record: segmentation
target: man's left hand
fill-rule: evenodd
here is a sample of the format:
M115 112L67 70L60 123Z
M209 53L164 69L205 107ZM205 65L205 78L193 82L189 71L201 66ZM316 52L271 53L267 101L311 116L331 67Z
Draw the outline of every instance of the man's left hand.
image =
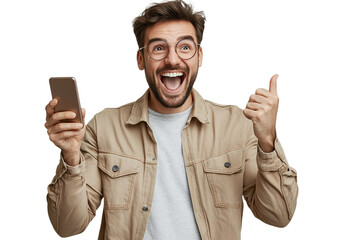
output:
M245 109L243 111L244 115L253 122L254 133L258 140L259 145L264 152L272 152L274 149L274 141L276 137L276 121L277 113L278 109L279 99L277 95L277 80L278 76L276 73L270 80L269 90L261 88L257 89L255 93L251 95Z

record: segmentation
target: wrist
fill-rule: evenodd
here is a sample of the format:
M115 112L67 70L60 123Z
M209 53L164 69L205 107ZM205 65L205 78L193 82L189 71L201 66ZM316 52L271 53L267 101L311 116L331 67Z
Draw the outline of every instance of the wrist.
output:
M271 137L264 139L260 139L258 140L258 144L262 151L266 153L273 152L275 149L274 143L275 139L275 137Z
M63 151L61 153L63 157L63 158L67 165L71 166L75 166L80 164L80 151L73 152L69 152Z

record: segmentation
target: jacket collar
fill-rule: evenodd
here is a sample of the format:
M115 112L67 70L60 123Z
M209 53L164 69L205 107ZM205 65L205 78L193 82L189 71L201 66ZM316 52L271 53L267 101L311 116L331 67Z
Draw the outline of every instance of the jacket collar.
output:
M126 123L131 125L135 125L142 121L147 123L148 125L149 123L148 102L149 96L149 92L150 90L148 89L143 96L139 98L136 102L134 102L131 112L131 114ZM191 113L187 122L189 123L193 117L203 124L209 123L208 118L208 114L206 106L205 101L198 92L194 89L193 88L191 93L193 97L193 108Z

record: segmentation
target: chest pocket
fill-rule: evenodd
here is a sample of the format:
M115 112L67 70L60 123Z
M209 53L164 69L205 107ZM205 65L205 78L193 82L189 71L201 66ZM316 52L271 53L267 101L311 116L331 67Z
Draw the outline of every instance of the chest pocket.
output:
M98 161L98 167L102 172L102 179L104 202L104 209L128 209L132 200L136 178L136 177L140 170L140 165L139 161L134 159L128 158L113 154L107 153L100 153Z
M210 158L202 162L203 167L216 208L217 207L230 207L239 208L241 203L243 188L244 155L243 150L234 150L216 157Z

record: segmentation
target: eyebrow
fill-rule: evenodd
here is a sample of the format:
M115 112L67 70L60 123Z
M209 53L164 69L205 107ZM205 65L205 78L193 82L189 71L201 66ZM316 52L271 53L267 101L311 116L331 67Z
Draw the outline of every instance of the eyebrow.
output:
M165 41L166 43L165 39L161 38L153 38L148 41L148 45L149 45L153 42L160 41Z
M186 40L186 39L195 41L193 37L190 35L184 35L186 36L181 36L177 38L177 42L179 42L181 40ZM164 42L169 43L163 38L153 38L148 41L148 45L149 45L153 42L158 41L166 41Z
M195 41L193 37L190 35L184 35L186 36L181 36L177 38L177 41L184 40L191 40Z

